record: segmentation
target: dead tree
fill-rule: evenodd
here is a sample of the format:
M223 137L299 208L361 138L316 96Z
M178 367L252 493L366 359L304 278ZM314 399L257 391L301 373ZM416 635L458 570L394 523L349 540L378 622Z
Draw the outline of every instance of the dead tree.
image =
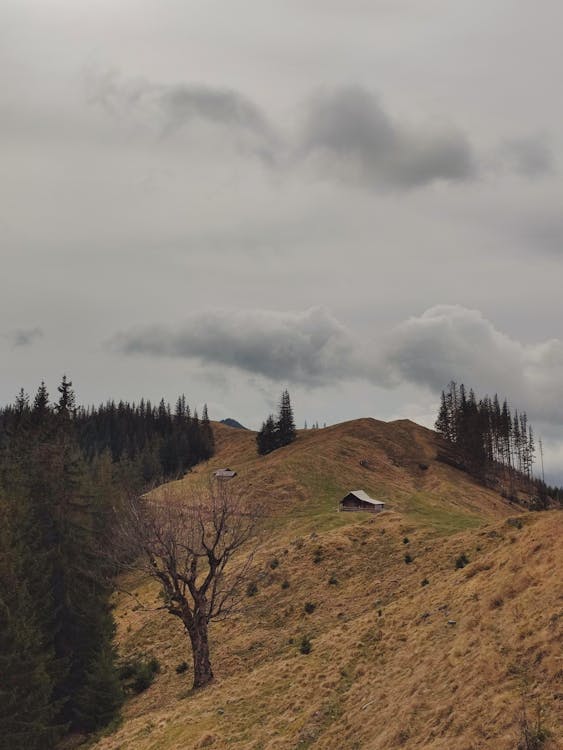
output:
M121 560L126 559L128 569L141 570L156 580L161 587L165 604L161 608L181 620L191 643L194 673L193 688L201 688L213 680L210 656L208 629L210 621L225 618L232 614L240 603L245 582L248 577L256 545L258 522L262 515L260 503L247 498L244 489L225 482L213 482L204 490L198 491L163 487L146 496L129 499L120 510L116 539Z

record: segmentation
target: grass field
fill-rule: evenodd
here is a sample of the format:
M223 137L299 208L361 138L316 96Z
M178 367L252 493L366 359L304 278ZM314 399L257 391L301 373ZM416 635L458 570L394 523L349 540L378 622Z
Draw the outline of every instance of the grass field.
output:
M563 732L563 585L563 517L561 513L522 514L454 469L436 462L434 434L409 422L387 423L362 420L299 435L297 442L266 457L256 457L252 433L217 426L217 456L177 484L183 492L205 481L215 467L230 465L249 489L268 487L270 518L253 574L257 590L236 620L211 625L215 683L196 694L190 692L190 671L179 676L174 668L190 654L180 624L164 613L145 611L123 593L115 597L120 652L154 654L162 666L154 684L144 693L127 702L121 727L95 744L96 750L181 750L203 748L243 750L348 749L516 750L522 734L522 711L530 718L539 707L549 738L541 747L558 749ZM361 489L388 502L389 510L380 514L336 513L336 501L350 489ZM158 603L158 592L152 583L136 578L126 582L148 606ZM311 639L312 653L303 656L298 647L304 635ZM456 569L456 560L463 552L470 563Z

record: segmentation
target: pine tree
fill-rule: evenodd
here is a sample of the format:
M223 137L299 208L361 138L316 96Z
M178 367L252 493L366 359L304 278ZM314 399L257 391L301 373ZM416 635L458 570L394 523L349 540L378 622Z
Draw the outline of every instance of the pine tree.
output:
M201 426L203 454L207 457L212 457L214 450L214 437L208 414L207 404L204 404L200 426Z
M279 445L282 446L288 445L296 439L296 431L292 408L288 391L284 390L281 397L279 409L279 414L277 423L277 427L279 438Z
M444 390L441 391L441 399L439 411L435 424L436 431L446 440L451 440L451 429L449 415L449 411Z
M279 446L279 435L275 420L273 415L268 415L270 416L266 419L256 437L257 446L257 450L260 455L264 455L273 451Z
M33 402L33 414L36 421L38 421L48 413L49 399L49 395L44 382L42 380Z
M12 750L17 747L29 750L46 750L53 747L60 734L55 724L55 715L57 707L52 698L53 682L50 670L52 663L52 651L45 643L40 614L26 580L26 568L29 563L29 550L24 541L24 530L28 523L23 497L13 504L0 497L0 739L0 750Z
M75 410L75 397L71 381L66 379L68 378L64 374L61 383L58 387L58 391L60 395L59 400L56 406L56 411L59 416L64 419L70 419L74 416Z

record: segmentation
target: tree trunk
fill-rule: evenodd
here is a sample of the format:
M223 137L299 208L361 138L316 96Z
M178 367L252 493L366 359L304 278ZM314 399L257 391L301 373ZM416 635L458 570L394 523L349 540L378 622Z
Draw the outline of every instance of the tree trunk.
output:
M194 671L193 689L197 689L205 686L213 680L213 674L211 666L209 651L208 630L207 622L204 620L194 623L189 632L192 647Z

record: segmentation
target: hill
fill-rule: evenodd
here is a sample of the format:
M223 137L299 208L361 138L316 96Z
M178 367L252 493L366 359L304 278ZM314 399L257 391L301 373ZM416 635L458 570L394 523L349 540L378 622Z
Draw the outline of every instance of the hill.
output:
M255 566L256 591L240 618L211 626L216 681L209 688L192 695L189 674L176 674L175 667L190 656L180 625L162 613L146 611L124 593L115 597L119 648L123 654L145 652L157 656L162 668L153 687L127 703L121 728L95 745L98 750L169 750L204 747L244 750L435 748L488 748L514 750L522 736L523 709L531 723L537 707L552 738L542 746L556 748L563 731L563 669L560 650L563 620L563 594L560 581L563 558L561 512L524 513L459 471L435 460L439 445L433 432L406 420L389 423L364 418L320 430L300 432L296 442L265 457L256 457L254 434L215 424L216 457L188 474L177 486L186 489L205 481L214 468L227 465L239 472L235 480L250 488L269 486L272 520ZM336 501L348 490L361 488L386 501L390 510L377 515L336 512ZM123 584L148 606L158 606L158 590L146 580L128 580ZM297 647L305 634L311 638L312 652L303 656ZM470 562L461 569L455 565L462 552Z

